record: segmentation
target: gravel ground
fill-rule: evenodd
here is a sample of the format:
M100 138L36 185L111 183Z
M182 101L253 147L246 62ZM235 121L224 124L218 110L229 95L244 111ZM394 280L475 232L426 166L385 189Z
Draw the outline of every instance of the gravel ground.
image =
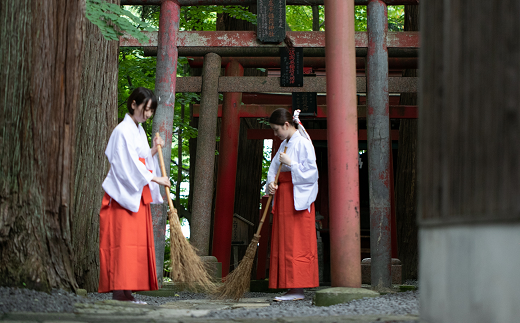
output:
M84 303L89 301L88 299L63 290L53 290L50 294L27 289L0 287L0 314L8 312L72 312L74 309L74 304L79 302Z
M283 302L271 302L271 306L263 308L251 309L240 309L213 311L207 317L223 319L244 318L266 318L308 316L360 315L384 314L407 315L405 314L419 315L418 298L420 292L409 292L389 294L374 298L368 298L357 300L344 304L340 304L328 307L317 307L312 304L314 291L306 291L306 299L301 301ZM111 299L111 293L100 294L96 293L89 293L87 297L78 296L72 293L60 290L53 290L50 294L26 289L0 287L0 313L24 311L25 312L74 312L74 303L93 303L99 301ZM206 295L197 293L183 292L178 292L176 297L155 297L140 295L135 295L136 298L155 306L174 301L194 299L207 299ZM264 297L272 298L282 294L264 293L246 293L245 298ZM407 280L406 284L417 286L417 282Z
M306 296L305 300L288 302L272 302L270 307L255 309L239 309L215 311L211 312L207 317L222 319L245 318L267 318L290 317L315 316L357 315L387 314L404 315L410 314L415 315L419 315L418 298L418 292L408 292L389 294L374 298L366 298L352 301L348 303L335 305L327 307L317 307L311 304L314 293L305 291Z
M88 293L87 297L79 296L73 293L61 290L54 290L50 293L41 292L27 289L10 288L6 287L0 287L0 313L15 312L74 312L74 303L93 303L99 301L108 300L112 299L112 293ZM147 302L148 304L157 306L165 303L182 300L195 299L203 299L207 298L205 294L201 294L186 292L178 292L176 297L153 297L134 294L137 299Z

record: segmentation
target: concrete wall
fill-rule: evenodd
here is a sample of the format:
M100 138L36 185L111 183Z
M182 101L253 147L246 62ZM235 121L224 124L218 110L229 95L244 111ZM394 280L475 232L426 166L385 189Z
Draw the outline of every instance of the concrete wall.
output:
M421 228L419 233L420 253L419 275L420 291L420 315L422 320L429 323L445 322L456 323L486 323L495 322L499 323L520 322L520 224L511 224L445 226Z

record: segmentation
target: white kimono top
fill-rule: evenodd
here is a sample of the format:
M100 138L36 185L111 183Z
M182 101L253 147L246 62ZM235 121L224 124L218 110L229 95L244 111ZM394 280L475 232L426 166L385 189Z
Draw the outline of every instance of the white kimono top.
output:
M280 164L279 157L281 151L282 153L287 145L287 153L292 162L290 167L286 165L282 165L281 172L291 172L293 186L294 202L294 206L296 211L308 209L310 210L310 206L316 199L318 191L318 172L314 148L311 141L301 136L298 130L291 137L289 141L284 140L276 154L273 158L268 173L267 183L274 182L277 171Z
M151 195L154 203L164 203L160 193L160 188L158 184L151 181L154 176L161 176L160 167L156 156L152 157L151 152L145 132L141 125L137 126L130 116L126 114L124 120L115 128L110 137L105 153L111 165L110 169L107 176L102 185L106 193L123 207L133 212L137 212L139 208L143 187L148 184L150 189ZM146 167L139 159L144 158L146 163Z

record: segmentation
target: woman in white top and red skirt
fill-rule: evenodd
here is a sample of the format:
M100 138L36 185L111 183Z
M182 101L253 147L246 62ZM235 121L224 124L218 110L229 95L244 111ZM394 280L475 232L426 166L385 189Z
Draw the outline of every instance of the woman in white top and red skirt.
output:
M285 295L275 298L274 301L298 300L304 298L304 288L310 288L319 286L319 277L314 203L318 192L318 173L314 148L310 139L298 118L299 110L295 110L295 116L285 109L277 109L270 115L269 122L275 135L283 141L270 166L268 174L268 194L274 194L273 215L269 278L269 288L278 289L290 289ZM282 165L278 183L273 182L280 164ZM287 147L286 153L283 151Z
M157 107L157 99L151 90L141 87L134 90L127 101L128 112L123 120L112 132L105 153L111 166L103 185L105 191L100 212L100 263L99 292L113 292L113 299L141 303L132 296L132 291L157 290L158 286L155 262L155 254L150 203L162 203L159 185L170 186L169 178L160 176L160 169L157 157L157 144L164 146L164 139L154 137L152 150L150 149L145 131L140 124L152 116Z

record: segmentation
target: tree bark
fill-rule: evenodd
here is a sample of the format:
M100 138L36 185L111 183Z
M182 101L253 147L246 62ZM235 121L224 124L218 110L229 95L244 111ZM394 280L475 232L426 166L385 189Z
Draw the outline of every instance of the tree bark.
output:
M74 253L75 276L79 286L91 292L97 291L99 274L99 213L102 199L104 192L101 186L110 166L104 152L112 131L117 124L117 114L118 54L119 46L117 41L107 41L96 26L85 18L84 38L85 46L83 53L84 67L82 76L81 93L76 120L76 152L74 163L76 172L74 180L74 210L73 214L72 231ZM109 0L108 2L119 4L119 0Z
M77 289L74 273L74 258L72 236L72 216L74 208L74 162L77 107L80 95L85 7L85 2L78 0L61 1L57 0L46 0L38 1L20 0L0 2L0 42L3 48L0 52L0 60L2 67L0 78L0 96L3 100L0 110L0 165L3 174L0 178L0 286L21 286L48 291L52 288Z
M312 18L313 16L312 25L312 30L314 31L318 31L320 30L319 13L319 9L318 5L314 5L310 8L312 8Z
M397 167L395 196L398 248L398 256L402 263L402 276L403 280L410 279L417 279L418 255L418 229L416 221L417 215L417 180L416 171L417 135L418 131L416 119L401 119L399 131L399 143ZM417 5L405 5L405 31L419 31L419 9ZM401 93L400 105L417 105L417 93ZM407 69L403 74L404 77L417 77L417 70L413 69Z
M256 25L244 20L238 19L235 18L226 13L222 13L217 15L217 20L216 31L256 31ZM257 6L255 5L248 6L248 10L252 13L257 14Z

